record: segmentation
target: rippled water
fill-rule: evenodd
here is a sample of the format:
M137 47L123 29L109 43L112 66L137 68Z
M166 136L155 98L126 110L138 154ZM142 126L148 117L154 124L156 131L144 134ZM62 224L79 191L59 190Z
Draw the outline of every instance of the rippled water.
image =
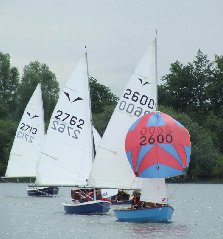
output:
M152 239L156 238L169 239L188 239L186 238L197 239L203 238L205 239L223 239L223 184L186 184L178 185L174 184L168 185L168 189L169 195L173 194L170 199L170 203L175 209L172 222L168 224L156 223L129 223L117 222L111 210L109 215L99 216L86 216L68 215L64 214L62 203L69 199L70 195L70 188L60 188L59 197L49 198L28 197L26 194L26 184L0 184L0 239L16 238L17 239L60 239L99 238L131 239L146 238Z

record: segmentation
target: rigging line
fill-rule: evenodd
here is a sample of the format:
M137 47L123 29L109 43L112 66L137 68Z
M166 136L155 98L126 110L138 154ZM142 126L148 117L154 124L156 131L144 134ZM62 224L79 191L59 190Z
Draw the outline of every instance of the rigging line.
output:
M98 148L100 148L110 152L116 155L117 155L117 151L110 150L106 148L102 147L99 145Z
M178 183L177 187L175 189L170 196L169 198L170 200L175 193L182 185L182 183ZM187 176L185 173L184 179L188 178L187 177ZM175 179L174 178L174 180L175 180Z
M136 182L136 178L138 177L134 177L134 179L131 184L130 187L129 191L130 190L142 190L138 188L136 189L137 188L133 189L135 188L131 189L135 182Z
M175 193L180 187L181 186L183 185L179 183L175 189L169 197L170 200Z

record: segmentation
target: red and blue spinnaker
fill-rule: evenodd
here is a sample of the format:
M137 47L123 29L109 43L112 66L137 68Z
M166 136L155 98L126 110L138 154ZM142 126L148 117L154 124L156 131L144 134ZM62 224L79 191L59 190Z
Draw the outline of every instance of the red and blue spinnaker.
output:
M130 128L126 136L125 144L125 148L128 160L136 176L144 178L164 178L176 176L184 173L189 166L191 150L190 136L188 130L180 123L165 113L159 112L154 112L145 115L137 120Z

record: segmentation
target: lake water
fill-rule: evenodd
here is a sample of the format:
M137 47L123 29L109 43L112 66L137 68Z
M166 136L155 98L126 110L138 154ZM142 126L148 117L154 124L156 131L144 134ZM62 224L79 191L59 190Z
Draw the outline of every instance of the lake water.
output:
M97 216L68 215L64 214L62 203L70 198L70 188L60 188L59 196L51 198L29 197L26 194L26 184L0 183L0 239L16 238L17 239L61 239L83 239L88 238L107 239L112 238L119 239L139 239L144 238L155 239L159 238L166 239L189 239L223 239L223 184L169 184L167 188L170 196L169 202L175 209L172 219L172 223L165 224L161 223L125 223L116 221L111 208L109 215Z

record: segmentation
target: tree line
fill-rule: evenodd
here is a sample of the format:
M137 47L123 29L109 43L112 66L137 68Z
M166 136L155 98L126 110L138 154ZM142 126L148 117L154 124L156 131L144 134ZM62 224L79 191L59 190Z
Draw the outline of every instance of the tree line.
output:
M160 109L177 119L189 130L191 137L192 150L190 166L188 172L188 176L191 178L223 178L223 56L217 56L216 54L214 61L210 61L207 56L199 50L196 55L194 61L184 65L178 61L171 64L169 73L161 78L163 83L159 87L159 104L161 105Z
M170 115L182 123L189 131L191 136L192 150L190 166L188 170L187 176L192 179L197 178L223 178L223 149L222 145L223 139L223 56L216 56L212 63L199 49L194 61L184 65L178 61L170 65L170 69L168 74L162 77L162 83L158 88L158 100L159 110L164 112ZM59 95L59 85L55 75L46 64L35 61L31 62L24 67L21 78L16 67L11 66L9 54L0 53L0 176L4 176L11 148L17 127L26 106L38 83L41 82L43 94L44 112L46 129ZM109 88L97 82L96 78L90 77L90 84L92 105L93 123L98 132L102 136L119 98L113 94Z
M59 84L54 73L49 68L45 63L41 63L37 61L32 61L24 67L21 78L17 68L11 65L9 54L0 53L0 176L4 176L8 162L10 152L17 128L25 108L33 93L38 83L41 83L42 94L43 98L44 116L46 131L50 120L51 115L53 111L59 96ZM96 79L90 76L90 82L92 105L93 123L101 135L102 135L105 129L116 104L118 99L111 91L108 87L98 83Z

